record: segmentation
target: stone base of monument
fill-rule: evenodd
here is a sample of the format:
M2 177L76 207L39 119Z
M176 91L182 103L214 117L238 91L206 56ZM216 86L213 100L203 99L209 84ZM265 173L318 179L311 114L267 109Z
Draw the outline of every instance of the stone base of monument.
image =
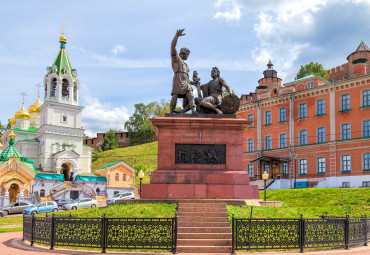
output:
M248 127L250 121L233 118L199 118L193 117L164 117L151 119L152 124L158 136L158 169L152 173L150 184L143 184L142 188L141 197L145 199L188 199L211 198L234 199L259 199L258 185L249 185L249 174L243 168L242 160L243 146L243 130Z

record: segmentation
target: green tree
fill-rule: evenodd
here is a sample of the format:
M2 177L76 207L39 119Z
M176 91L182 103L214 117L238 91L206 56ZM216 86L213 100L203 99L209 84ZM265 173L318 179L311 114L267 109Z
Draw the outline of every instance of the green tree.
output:
M115 134L118 131L110 129L109 131L105 133L105 137L103 139L103 143L101 148L104 152L105 151L113 149L119 148L119 144L118 139Z
M7 125L3 125L0 120L0 135L1 137L6 130L7 129Z
M322 65L316 62L317 63L310 62L312 63L307 64L304 66L302 66L297 74L295 79L299 79L311 74L319 76L325 79L329 79L329 75Z
M149 119L157 117L162 117L169 112L169 102L163 99L159 102L152 102L146 105L142 103L135 104L135 110L134 114L130 116L128 121L125 122L125 128L128 132L128 134L130 141L130 145L136 145L145 143L152 142L156 140L156 136Z

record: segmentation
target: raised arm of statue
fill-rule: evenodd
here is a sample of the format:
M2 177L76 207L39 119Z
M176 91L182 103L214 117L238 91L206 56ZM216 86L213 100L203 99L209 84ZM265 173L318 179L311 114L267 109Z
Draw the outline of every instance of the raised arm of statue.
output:
M171 56L175 56L177 53L176 49L177 41L179 36L183 36L186 34L183 34L184 29L178 29L172 41L171 46Z

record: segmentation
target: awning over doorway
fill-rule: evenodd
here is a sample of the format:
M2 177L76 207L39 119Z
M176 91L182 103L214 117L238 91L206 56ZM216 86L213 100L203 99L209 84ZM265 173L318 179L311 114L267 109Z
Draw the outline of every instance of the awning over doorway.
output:
M268 156L263 156L259 157L249 162L253 163L258 162L256 163L265 162L278 161L283 162L287 162L291 160L287 158L278 157Z
M51 174L41 173L37 173L35 177L36 180L36 178L39 179L45 179L54 180L58 180L62 182L66 181L64 179L64 175L62 174Z

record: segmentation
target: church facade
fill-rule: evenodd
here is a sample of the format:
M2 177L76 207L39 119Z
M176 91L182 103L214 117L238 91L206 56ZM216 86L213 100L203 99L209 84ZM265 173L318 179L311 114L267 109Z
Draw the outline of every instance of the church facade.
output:
M117 184L113 187L106 182L109 177L109 171L104 172L104 176L91 173L91 164L92 148L83 144L82 112L83 106L79 106L79 81L77 77L77 71L72 66L65 49L67 41L63 33L60 39L60 49L51 67L47 67L47 71L43 80L44 96L44 103L41 102L39 93L35 103L28 107L28 112L25 108L23 100L21 109L15 113L14 118L9 119L12 129L5 131L1 138L4 149L0 155L0 185L1 191L0 206L19 199L27 201L60 199L64 198L73 199L88 197L98 197L100 193L107 197L110 194L125 191L131 191L134 187L135 170L126 165L120 170L115 170L114 176L120 171L128 174L124 182Z

